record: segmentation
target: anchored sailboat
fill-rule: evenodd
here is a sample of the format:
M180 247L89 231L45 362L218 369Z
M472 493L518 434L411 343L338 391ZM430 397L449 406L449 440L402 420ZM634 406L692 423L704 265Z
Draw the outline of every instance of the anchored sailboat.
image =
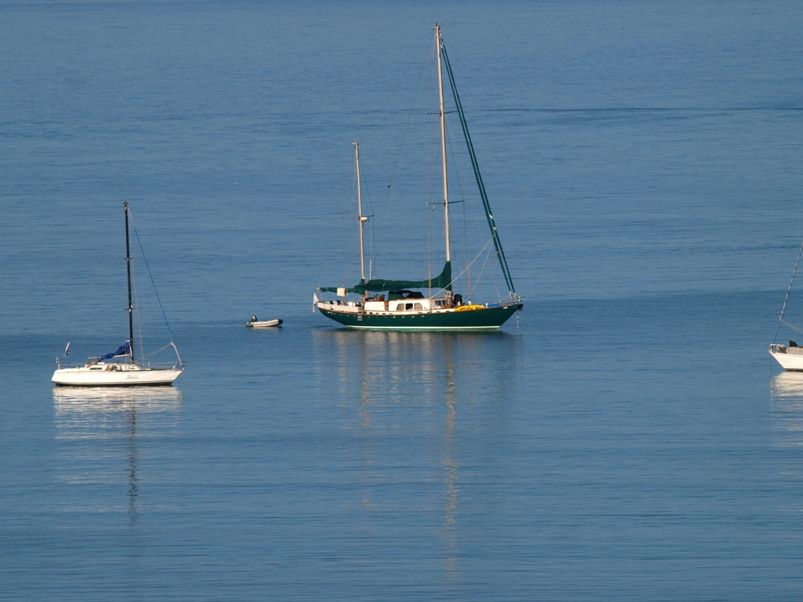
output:
M784 370L793 371L803 371L803 347L800 347L794 340L790 340L787 345L776 343L771 343L768 350L770 355L775 359ZM801 244L793 269L792 276L790 280L781 310L774 338L777 338L782 325L785 325L797 332L803 334L803 329L788 321L786 317L786 313L803 252L803 244Z
M126 265L128 298L128 339L116 351L97 357L89 358L83 366L61 367L59 359L51 380L55 385L80 386L121 386L144 385L170 385L183 373L183 366L177 348L171 338L168 344L175 352L176 360L170 367L156 367L144 362L137 362L138 353L136 349L134 337L134 309L132 291L132 263L129 240L129 213L128 202L123 203L125 221Z
M355 141L354 154L357 188L360 253L360 282L352 287L321 287L315 292L314 305L325 316L349 328L383 330L496 330L524 305L521 297L516 293L482 179L452 70L441 35L440 27L435 25L435 41L437 68L439 128L440 132L441 180L443 199L445 262L440 274L426 279L416 280L366 279L363 229L368 217L363 214L360 169L359 146ZM449 214L450 205L448 184L446 126L443 80L444 67L448 76L454 102L489 226L491 239L508 289L508 297L493 303L478 304L464 300L462 295L453 291L452 263Z

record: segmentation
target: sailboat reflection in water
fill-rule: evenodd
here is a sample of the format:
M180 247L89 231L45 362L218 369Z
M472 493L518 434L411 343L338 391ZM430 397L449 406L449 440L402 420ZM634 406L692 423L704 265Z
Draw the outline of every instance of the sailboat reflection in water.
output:
M803 372L797 371L786 371L774 375L770 381L770 406L769 411L771 440L773 447L798 449L803 448ZM785 474L789 475L795 473L799 478L801 472L800 468L796 463L795 466L789 466Z
M487 403L483 391L494 390L504 399L513 380L508 364L498 369L481 369L494 348L508 348L516 343L516 338L502 333L497 337L475 334L387 332L371 331L356 333L345 330L318 329L314 332L315 354L326 361L316 361L313 376L317 386L329 390L333 381L337 383L337 406L341 409L342 423L338 426L349 433L348 440L355 449L348 452L353 464L347 471L356 475L353 485L361 507L366 514L388 512L402 503L392 486L402 483L430 483L441 493L426 500L426 512L434 502L438 509L447 571L459 571L460 545L460 500L461 465L474 454L476 430L497 412L495 403ZM415 505L417 501L414 495L403 502ZM416 511L413 506L405 506L407 511Z
M67 511L78 511L127 512L130 523L134 524L140 511L141 455L139 440L144 436L152 437L156 433L173 432L177 429L182 396L178 389L168 386L155 387L58 387L53 389L53 396L58 457L56 465L58 480L68 487L60 502ZM80 486L89 483L112 488L93 488L90 495ZM119 485L124 484L128 490L125 498L119 497ZM103 497L107 491L111 497Z

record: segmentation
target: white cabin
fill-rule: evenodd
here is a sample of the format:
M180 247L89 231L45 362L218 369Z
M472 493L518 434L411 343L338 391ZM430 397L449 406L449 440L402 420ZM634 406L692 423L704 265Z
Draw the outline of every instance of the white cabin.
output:
M450 309L450 302L445 298L432 298L428 297L414 298L405 298L388 300L382 295L378 296L366 299L363 303L343 300L329 301L320 301L318 306L343 313L359 313L363 311L367 313L407 313L411 314Z

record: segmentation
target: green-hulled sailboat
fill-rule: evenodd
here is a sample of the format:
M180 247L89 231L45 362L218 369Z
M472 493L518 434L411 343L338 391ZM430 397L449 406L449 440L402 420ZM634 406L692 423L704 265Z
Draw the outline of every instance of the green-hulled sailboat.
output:
M315 292L314 305L325 316L347 327L358 329L406 331L473 331L497 329L523 306L522 298L516 293L481 176L456 86L453 73L441 35L440 26L435 25L435 42L437 66L441 152L445 255L445 263L440 275L420 280L366 279L363 229L368 217L363 214L359 156L359 145L355 142L354 151L357 191L360 252L360 282L350 287L321 287ZM449 196L447 180L446 129L443 77L444 68L447 73L453 98L490 231L491 238L508 290L507 298L491 303L475 303L463 299L462 295L453 291L449 213Z

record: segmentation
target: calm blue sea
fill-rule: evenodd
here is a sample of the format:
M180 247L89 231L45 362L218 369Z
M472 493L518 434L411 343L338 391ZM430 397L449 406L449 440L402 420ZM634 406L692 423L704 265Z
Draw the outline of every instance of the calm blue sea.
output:
M638 601L803 599L803 377L779 374L767 354L803 231L803 5L796 1L731 0L422 1L4 0L0 9L0 600L268 600ZM360 140L370 224L371 268L384 277L422 278L421 249L438 259L440 239L431 85L432 26L440 21L508 260L526 308L494 335L347 332L310 311L315 286L353 284L359 275L351 142ZM158 305L149 300L150 271L188 369L174 388L119 393L54 390L49 382L56 358L70 339L75 359L115 349L126 336L122 203L129 200L147 261L135 261L146 345L157 347L166 335ZM454 163L455 234L468 236L483 219L470 200L471 170ZM249 315L284 318L282 329L257 332L242 327ZM803 325L803 296L789 318ZM470 257L472 247L460 240L455 252Z

